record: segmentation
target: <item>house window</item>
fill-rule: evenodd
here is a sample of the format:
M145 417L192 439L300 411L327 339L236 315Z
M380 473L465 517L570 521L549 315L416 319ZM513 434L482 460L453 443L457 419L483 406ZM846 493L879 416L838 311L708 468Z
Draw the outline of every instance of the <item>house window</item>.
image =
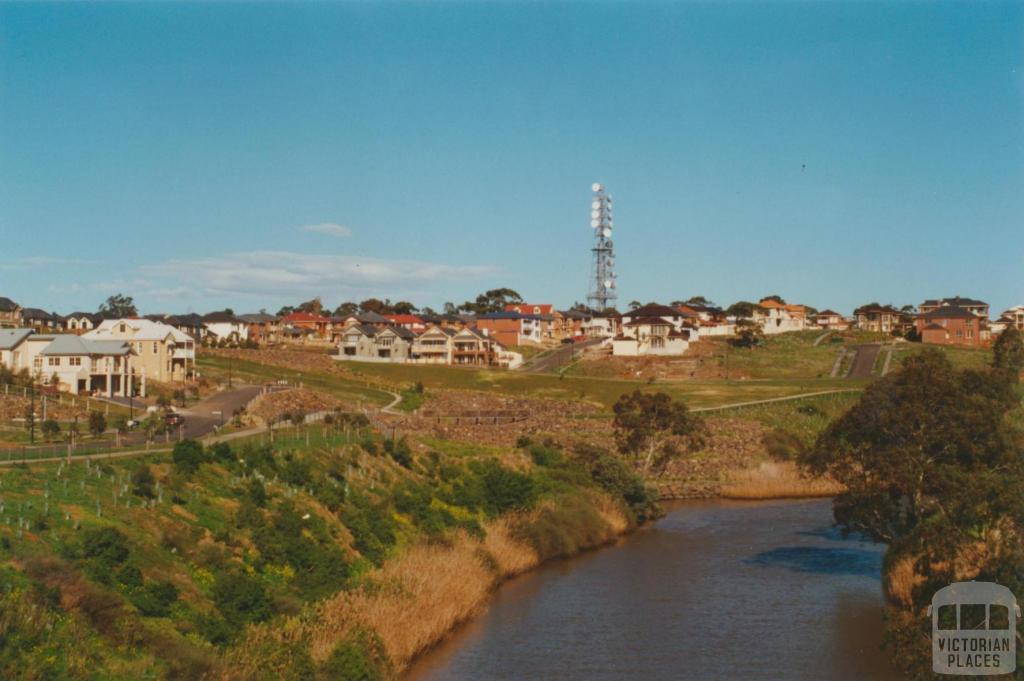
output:
M651 348L657 349L665 347L665 341L663 337L656 336L651 338L650 343Z
M72 366L81 366L81 357L73 357L69 358L69 365Z
M158 352L158 343L153 341L152 346L152 354L157 354Z
M49 367L58 367L62 364L59 357L49 357L47 363Z
M123 323L119 325L119 332L121 333L125 333L126 331L126 324Z

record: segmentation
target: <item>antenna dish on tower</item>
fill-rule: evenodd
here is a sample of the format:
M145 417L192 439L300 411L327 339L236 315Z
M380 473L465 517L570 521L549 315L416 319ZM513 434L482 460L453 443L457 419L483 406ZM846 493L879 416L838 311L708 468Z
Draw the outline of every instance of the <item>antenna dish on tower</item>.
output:
M591 249L593 256L589 291L587 297L589 306L593 309L601 311L613 306L616 299L616 274L613 269L615 263L613 245L611 239L613 223L612 216L612 198L601 183L593 183L592 188L594 194L591 206L591 225L594 229L594 244Z

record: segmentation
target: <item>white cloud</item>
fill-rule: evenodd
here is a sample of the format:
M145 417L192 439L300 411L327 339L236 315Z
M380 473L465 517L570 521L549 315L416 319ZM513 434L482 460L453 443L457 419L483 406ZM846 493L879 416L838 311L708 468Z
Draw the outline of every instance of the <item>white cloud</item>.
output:
M185 286L194 293L209 296L242 296L273 299L318 295L342 295L356 291L369 291L379 295L393 294L396 289L421 289L435 283L477 277L494 272L494 267L479 265L451 265L410 260L388 260L356 256L334 255L315 255L284 251L249 251L202 258L171 260L160 264L139 268L148 277L155 277L173 282L165 287L168 291Z
M301 228L302 230L337 237L347 237L352 235L352 231L349 227L339 224L329 223L306 225Z

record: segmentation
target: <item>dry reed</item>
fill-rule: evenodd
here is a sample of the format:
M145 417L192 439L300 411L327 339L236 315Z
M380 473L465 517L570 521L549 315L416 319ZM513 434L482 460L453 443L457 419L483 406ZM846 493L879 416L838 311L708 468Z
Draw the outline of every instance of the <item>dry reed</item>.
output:
M771 499L821 497L832 496L843 491L844 487L831 479L806 477L794 464L787 462L764 462L756 468L737 471L730 475L730 481L722 486L720 493L723 498L740 499Z

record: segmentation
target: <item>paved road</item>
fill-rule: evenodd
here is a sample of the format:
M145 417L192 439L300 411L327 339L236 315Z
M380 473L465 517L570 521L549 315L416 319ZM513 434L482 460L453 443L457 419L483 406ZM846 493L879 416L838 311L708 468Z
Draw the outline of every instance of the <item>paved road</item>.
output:
M257 386L245 386L234 390L217 393L186 409L177 410L185 417L184 428L184 437L197 439L214 431L215 427L231 419L235 410L246 405L260 393L261 388Z
M876 358L881 348L881 344L863 344L856 347L856 355L852 363L848 376L850 378L871 378L873 374L873 370Z
M574 355L586 348L600 344L604 339L594 338L562 346L542 356L534 358L523 365L519 370L527 372L540 373L554 372L571 361Z

